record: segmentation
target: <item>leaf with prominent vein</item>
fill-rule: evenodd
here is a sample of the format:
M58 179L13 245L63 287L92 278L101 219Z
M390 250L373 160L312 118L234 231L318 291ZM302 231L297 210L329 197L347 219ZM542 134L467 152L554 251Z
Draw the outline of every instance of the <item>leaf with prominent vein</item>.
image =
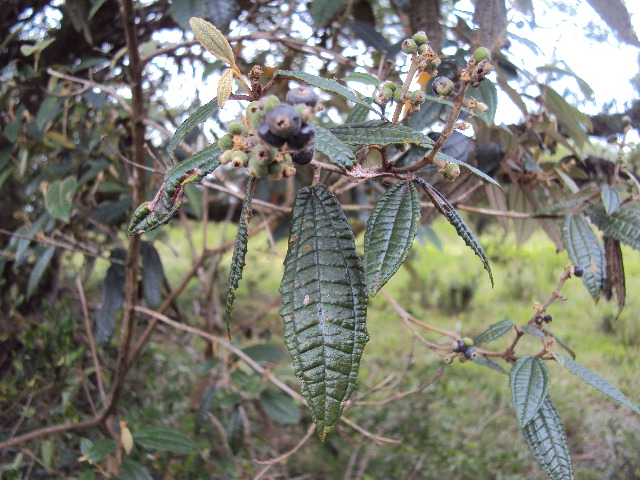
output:
M525 333L533 336L542 340L543 340L545 336L543 332L539 329L533 326L528 324L524 324L524 325L519 326L519 329Z
M223 109L226 102L229 98L232 92L233 86L234 74L232 69L227 69L222 75L219 81L217 91L217 97L220 110Z
M216 98L199 108L185 120L181 124L176 130L167 149L169 157L172 157L178 145L191 130L211 117L218 109L218 99Z
M347 116L344 123L347 124L351 124L365 122L369 115L370 110L358 104L353 107ZM371 103L371 99L364 99L369 103Z
M540 408L528 424L522 428L522 433L531 452L541 467L549 476L553 480L573 480L573 466L565 431L559 416L548 396L546 396Z
M288 249L284 264L284 274L280 288L282 299L281 315L285 325L285 341L293 360L295 374L301 380L302 392L310 408L321 440L331 431L341 415L345 404L357 386L357 377L361 355L368 338L365 321L367 304L366 287L362 263L355 249L354 238L345 216L333 194L323 184L300 189L296 197L293 208Z
M507 374L506 370L505 370L498 364L494 361L487 357L482 355L477 355L472 361L477 364L494 370L504 374Z
M199 43L213 55L217 58L233 67L235 66L235 59L233 51L230 45L222 33L211 23L196 17L190 19L189 23Z
M570 259L574 264L584 267L584 274L582 278L583 283L587 288L593 299L598 300L601 294L606 269L604 248L587 221L582 215L575 214L565 215L565 220L562 229L562 241Z
M406 258L416 236L420 218L420 205L416 189L411 182L397 182L380 197L375 206L368 221L364 239L364 259L367 287L370 296L373 297L395 273Z
M494 282L488 258L482 246L477 239L470 228L451 204L447 201L445 197L432 186L419 177L413 179L418 182L429 196L436 209L442 214L456 230L457 233L482 261L483 265L489 276L493 288Z
M353 145L377 145L384 146L407 142L430 148L434 143L429 137L418 131L406 126L401 125L397 125L385 120L374 120L366 122L347 124L331 128L331 132L345 143Z
M379 114L372 106L361 99L350 89L334 80L316 76L303 72L278 70L274 73L274 77L279 78L283 78L297 80L316 87L322 90L339 95L348 100L361 105Z
M640 410L637 406L630 402L624 394L605 379L583 366L579 364L570 358L560 355L563 357L564 365L567 369L577 376L589 385L629 408L636 413L640 415Z
M527 355L521 357L516 361L511 370L509 376L509 382L512 394L512 398L516 413L516 415L521 427L526 426L533 418L542 405L547 395L549 386L549 376L546 367L541 359Z
M608 216L603 206L599 205L593 205L587 209L587 213L592 222L606 235L612 237L636 250L640 250L640 211L623 208Z
M603 185L600 192L603 205L605 210L608 215L611 215L617 211L620 207L620 197L617 191L613 188L607 185Z
M315 145L315 149L323 154L335 165L344 171L346 169L353 167L357 161L356 157L349 146L345 144L332 133L320 125L316 125Z
M486 330L477 336L474 340L474 345L477 345L485 343L489 343L503 336L513 330L515 326L511 321L505 319L492 325Z
M252 215L252 209L251 204L253 196L255 190L256 178L252 177L249 182L247 188L247 192L244 200L239 222L237 235L235 241L230 270L226 300L225 322L227 327L228 338L231 338L231 332L230 327L232 316L233 305L235 298L235 293L238 287L243 272L248 246L248 224Z

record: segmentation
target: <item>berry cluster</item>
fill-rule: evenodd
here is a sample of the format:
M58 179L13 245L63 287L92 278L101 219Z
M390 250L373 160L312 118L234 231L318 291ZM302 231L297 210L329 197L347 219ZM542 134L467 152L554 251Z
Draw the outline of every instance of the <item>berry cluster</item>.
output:
M409 92L403 94L401 88L391 81L386 81L381 86L377 96L377 100L382 107L385 107L388 103L393 102L400 103L409 102L411 111L412 112L418 111L420 109L420 105L426 101L426 96L424 92L420 90Z
M281 103L276 96L267 96L258 101L251 102L246 109L246 115L242 123L234 123L229 126L228 133L219 140L219 145L224 151L220 157L221 164L230 164L236 168L245 167L248 174L257 178L268 178L278 180L295 174L295 167L291 164L306 165L312 160L314 152L313 142L316 130L311 121L317 111L322 108L317 95L310 87L303 86L290 90L286 97L286 103Z
M466 82L470 83L471 87L477 88L489 73L495 69L491 63L490 53L485 47L478 47L474 52L473 59L475 64L472 69L464 71L461 79Z
M540 315L536 315L534 318L534 323L538 326L542 326L543 322L548 324L549 323L553 320L552 316L549 314L545 314L544 316Z
M465 360L470 360L474 359L477 355L473 340L468 337L466 337L461 340L457 340L453 343L452 348L453 353L461 353L464 357Z

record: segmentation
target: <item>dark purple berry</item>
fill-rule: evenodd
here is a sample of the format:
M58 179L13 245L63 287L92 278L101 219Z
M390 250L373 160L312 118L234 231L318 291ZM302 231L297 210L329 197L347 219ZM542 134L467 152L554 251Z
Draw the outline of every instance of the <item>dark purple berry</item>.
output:
M457 353L464 352L466 351L467 347L464 343L464 342L460 340L456 340L455 345L453 348L453 352Z
M534 323L539 326L542 325L543 321L543 317L540 315L536 315L534 319Z
M298 165L305 165L309 164L312 160L314 155L314 148L312 147L307 148L307 149L296 152L291 155L292 161Z
M573 272L574 276L578 277L582 277L584 274L584 268L578 265L574 265L573 270Z
M474 359L477 355L477 353L475 347L469 347L464 351L464 355L466 359L470 360Z
M282 147L285 143L285 139L271 132L271 131L265 122L261 122L258 126L257 131L258 136L265 142L269 145L278 148Z
M285 101L290 105L304 104L312 108L315 107L318 102L319 98L317 94L310 87L306 86L302 86L289 90L286 96Z
M298 134L287 140L287 144L289 149L294 150L300 150L310 143L313 139L315 135L316 130L313 124L303 123Z
M280 104L269 111L266 115L265 122L271 132L272 133L282 138L287 139L291 138L299 132L302 123L300 115L291 105L285 104Z
M549 323L551 322L553 318L550 314L545 314L547 315L544 315L543 319L545 323Z

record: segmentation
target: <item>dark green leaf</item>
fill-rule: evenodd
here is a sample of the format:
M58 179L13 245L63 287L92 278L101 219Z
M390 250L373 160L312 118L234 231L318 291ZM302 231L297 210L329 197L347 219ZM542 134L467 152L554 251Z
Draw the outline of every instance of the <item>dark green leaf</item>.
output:
M137 463L131 460L127 459L122 463L120 470L120 480L153 480L153 478L149 471L144 467Z
M133 436L136 443L143 445L148 448L168 451L180 453L197 453L199 449L196 443L183 433L172 427L159 426L161 427L152 427L140 428L133 432Z
M472 361L477 364L494 370L507 375L506 369L505 371L501 366L491 359L485 356L481 355L477 355Z
M495 84L489 80L485 78L478 88L471 88L468 92L470 96L471 96L479 102L482 102L488 106L487 110L481 114L479 114L479 118L483 120L488 125L492 125L494 122L498 101L497 90Z
M436 208L449 222L455 228L457 233L482 261L483 265L489 276L493 287L494 283L488 258L482 246L469 227L451 204L447 201L445 197L432 186L418 176L414 180L418 181L430 198Z
M359 123L347 124L331 128L331 132L345 143L353 145L377 145L384 146L407 142L427 147L431 147L434 143L429 137L418 131L406 126L401 125L397 125L385 120L376 120Z
M335 80L321 77L302 72L277 70L273 77L297 80L316 87L328 92L334 93L341 96L346 99L363 106L374 111L373 106L360 99L351 89L342 85Z
M566 132L576 143L581 148L587 139L586 129L591 129L591 121L588 116L566 102L564 98L548 86L542 86L542 95L544 103L551 113L555 114L560 125L564 128Z
M624 394L606 380L570 358L562 356L564 365L567 369L580 378L589 385L629 408L636 413L640 414L640 409L626 398Z
M640 250L640 211L621 208L611 215L607 215L604 208L600 205L593 205L587 209L587 213L592 222L606 235L612 237L636 250Z
M513 330L515 326L511 321L505 319L492 325L486 330L477 336L474 341L474 345L479 345L485 343L489 343L503 336Z
M38 256L38 259L34 265L29 277L27 288L26 299L30 298L39 284L42 277L49 265L53 257L56 247L54 246L50 246L45 249L43 253Z
M142 242L141 255L142 253L142 284L144 297L148 307L155 308L160 305L162 289L164 278L164 274L162 262L158 253L154 246L148 242Z
M592 297L597 300L601 294L606 269L604 248L602 244L594 233L586 219L581 215L566 215L562 230L562 242L568 253L570 259L574 265L578 265L584 267L584 273L582 280Z
M350 124L364 122L368 119L369 111L370 110L358 104L353 107L347 116L345 120L345 124ZM369 101L369 99L365 99L365 101Z
M323 440L341 416L345 404L357 386L357 377L361 355L368 338L365 321L367 304L366 287L362 263L355 249L354 237L344 214L333 194L323 184L300 189L296 197L293 208L288 249L284 264L285 270L281 285L282 305L280 312L285 324L285 341L293 360L295 373L301 380L303 394L312 412L319 436Z
M115 319L117 312L122 306L124 302L124 294L125 270L124 265L117 263L112 263L106 273L100 309L97 311L95 326L95 338L98 343L104 343L111 337L115 324ZM110 256L111 259L124 261L126 258L126 252L122 249L114 249Z
M193 17L198 17L203 18L211 22L218 28L228 30L229 22L235 18L236 8L236 2L232 0L173 0L169 8L169 13L174 20L186 31L190 28L189 20Z
M264 390L260 396L260 401L270 418L277 423L286 424L297 424L300 420L300 414L299 407L291 397L280 392L269 390Z
M601 195L602 203L607 214L610 215L614 214L620 207L620 197L617 191L613 188L607 185L603 185L601 188Z
M252 345L243 349L244 353L257 362L269 362L273 363L288 357L287 354L281 349L275 346L267 344L255 344L257 345Z
M47 191L45 199L45 206L47 210L53 217L66 223L70 223L70 212L73 206L72 199L77 187L77 179L74 177L69 177L63 180L57 180L51 183Z
M93 0L92 6L89 13L88 18L90 20L91 20L100 8L107 0Z
M368 221L364 239L364 262L368 294L373 297L386 283L393 276L407 256L415 238L420 219L420 204L416 190L412 183L400 181L396 183L381 196L374 207Z
M375 76L365 72L351 72L342 79L346 82L355 82L360 83L366 85L376 86L380 85L380 80Z
M242 445L244 436L244 430L242 422L242 418L239 409L236 405L232 411L227 422L226 431L227 441L233 453L237 453Z
M110 455L116 453L116 445L115 441L111 439L101 438L92 444L88 449L86 454L91 460L95 464L100 462Z
M547 395L549 387L549 376L546 367L541 359L527 355L521 357L516 361L511 370L509 376L509 382L512 394L512 399L515 409L517 418L521 427L526 426L534 417L537 412L541 407Z
M313 23L314 29L323 28L332 17L343 7L345 2L342 0L314 0L311 4L310 12L313 19Z
M237 235L236 236L230 270L226 300L225 321L229 338L231 337L231 332L230 328L232 316L233 305L235 298L235 293L241 279L248 247L248 224L252 215L252 208L251 204L255 188L256 178L252 177L247 186L247 192L244 200L239 222Z
M207 415L211 408L214 400L218 392L218 387L215 385L213 385L207 389L203 395L202 400L197 412L197 416L198 420L202 421L207 419ZM196 425L197 430L201 428L201 424L199 421Z
M537 328L533 326L528 324L524 324L519 327L519 329L527 334L534 336L540 339L544 339L544 333L540 330Z
M584 96L588 99L592 99L593 95L593 91L587 82L570 69L569 67L563 68L553 65L544 65L546 66L537 67L537 71L541 73L545 72L549 72L559 74L559 77L566 76L573 77L576 81Z
M44 133L51 123L61 110L62 105L62 101L52 96L47 96L41 104L36 117L36 124L39 130ZM51 41L49 40L42 42L40 42L36 45L44 44Z
M523 435L530 450L543 470L547 473L552 480L573 480L573 470L572 461L567 442L567 438L561 421L551 401L547 395L539 409L530 422L522 428Z
M168 155L172 158L177 147L187 134L201 123L212 117L218 111L218 102L216 97L208 103L200 107L181 124L177 129L168 147Z
M332 133L321 126L317 124L316 128L315 143L315 149L323 154L334 164L343 170L350 168L355 164L357 160L350 147L346 145Z
M546 334L550 336L555 339L556 343L562 347L563 349L567 351L572 358L573 359L575 359L576 355L574 351L569 347L567 346L565 342L558 337L548 329L545 329Z

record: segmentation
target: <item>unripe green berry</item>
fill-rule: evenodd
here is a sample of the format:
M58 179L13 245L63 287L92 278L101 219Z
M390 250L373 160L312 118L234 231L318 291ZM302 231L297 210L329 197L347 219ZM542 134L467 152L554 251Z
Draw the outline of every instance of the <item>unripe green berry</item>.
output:
M444 179L450 182L454 181L458 177L460 173L460 167L456 164L449 162L441 171Z
M453 81L446 77L441 76L435 79L433 83L432 89L435 94L441 96L446 96L450 95L453 91L454 87Z
M245 166L248 162L248 156L245 152L239 151L235 151L231 156L231 165L236 168L239 168Z
M632 121L630 117L626 115L621 118L621 122L623 126L624 127L630 125Z
M413 35L412 39L416 44L420 46L427 43L428 39L426 33L423 31L419 31Z
M249 175L260 179L265 178L268 174L268 170L267 166L259 162L256 158L252 156L252 157L249 161L248 168L247 166L247 171Z
M234 151L230 150L226 150L219 156L219 160L221 164L225 165L231 162L232 154L233 156Z
M394 91L397 89L397 85L394 83L390 81L386 81L382 84L381 88L383 89L387 89L393 91Z
M467 347L471 347L474 346L474 342L471 338L467 337L464 337L462 340L463 344Z
M411 92L409 96L409 100L412 104L416 105L420 105L426 101L426 94L421 90L416 90L418 91Z
M240 123L233 123L229 125L228 129L228 133L233 136L234 135L242 135L244 128L242 124Z
M268 167L268 172L270 176L279 175L281 179L282 177L282 173L284 168L284 164L276 162L272 162Z
M270 150L266 145L262 144L257 144L251 152L250 158L260 164L265 166L271 163L273 160Z
M403 100L402 97L403 97L402 90L400 89L398 89L393 92L393 101L397 102L401 102Z
M417 52L418 48L418 46L416 42L412 39L407 39L403 41L402 46L402 51L406 54L412 54Z
M393 101L394 94L394 90L389 89L387 88L383 88L379 93L378 97L379 99L382 103L386 103L392 101Z
M223 150L228 150L232 148L233 144L233 140L231 135L227 134L223 136L218 140L218 146Z
M247 106L245 112L246 116L248 117L259 110L259 102L257 101L251 101Z
M253 129L256 130L264 118L265 114L264 112L260 111L255 111L257 112L250 113L247 117Z
M482 102L477 102L477 104L475 108L476 111L481 114L488 110L489 106Z
M430 49L430 45L428 44L423 44L418 46L418 54L423 55L427 53Z
M453 362L453 358L450 356L445 356L443 359L444 363L447 364L447 365L452 363Z
M478 47L474 52L473 56L474 60L478 63L484 60L490 61L491 60L491 56L489 50L484 47Z
M275 107L280 104L280 101L276 96L270 95L263 98L259 101L259 108L266 113L273 109Z

